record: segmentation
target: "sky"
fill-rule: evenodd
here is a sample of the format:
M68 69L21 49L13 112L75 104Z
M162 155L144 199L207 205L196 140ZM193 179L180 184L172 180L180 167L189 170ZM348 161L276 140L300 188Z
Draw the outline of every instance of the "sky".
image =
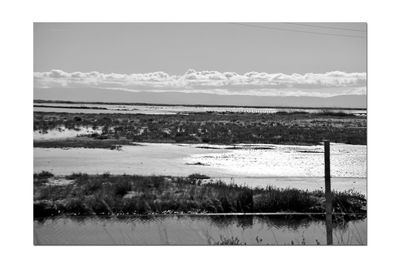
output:
M309 97L366 96L367 40L365 23L34 23L34 88L35 98L48 98L47 94L58 99L94 99L107 101L110 91L102 99L101 95L107 90L129 92L133 101L139 93L151 94L155 102L161 101L158 97L167 93L175 94L214 95L229 97L233 96L284 97Z

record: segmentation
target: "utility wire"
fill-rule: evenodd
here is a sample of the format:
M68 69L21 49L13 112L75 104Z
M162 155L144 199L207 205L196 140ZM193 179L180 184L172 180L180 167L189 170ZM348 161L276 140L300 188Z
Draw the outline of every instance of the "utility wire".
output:
M297 32L311 34L319 35L334 36L346 37L353 38L357 38L362 39L366 38L365 36L353 35L338 34L330 33L325 33L309 31L300 30L288 29L281 28L277 27L273 27L262 25L257 25L241 23L229 23L231 24L243 26L248 27L260 28L267 29L275 30L280 31Z
M325 26L315 25L300 23L287 23L285 24L290 24L302 26L308 27L319 28L326 29L343 30L348 31L361 32L366 33L366 31L362 30L353 29L337 27Z

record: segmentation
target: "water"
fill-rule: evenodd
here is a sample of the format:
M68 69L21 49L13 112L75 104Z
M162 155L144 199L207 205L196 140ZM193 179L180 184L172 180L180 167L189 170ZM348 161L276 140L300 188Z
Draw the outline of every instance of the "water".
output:
M326 244L326 232L324 220L318 220L309 216L295 215L265 215L261 216L245 215L234 216L206 215L162 215L157 216L133 216L117 218L81 217L63 217L34 222L34 244L49 245L61 244L78 245L162 245L166 244L173 245L209 245L221 241L221 237L226 238L238 238L240 243L253 244L288 245L293 244L298 245L304 243L308 245ZM362 245L367 243L367 219L346 222L338 222L333 225L333 244L344 245Z
M185 176L194 173L201 173L212 177L211 181L220 180L225 182L257 187L270 185L283 188L287 187L312 190L324 188L323 146L299 146L260 144L218 145L140 143L136 146L123 146L121 150L71 148L67 149L45 148L34 148L34 172L46 170L59 175L66 175L76 172L94 174L108 172L112 174L166 175ZM34 221L34 244L51 245L63 244L78 245L159 245L163 244L178 245L205 245L214 244L224 239L237 238L239 242L252 245L263 244L281 245L300 244L314 245L326 243L325 221L304 215L232 215L228 216L214 215L160 215L154 216L104 217L60 217ZM366 195L366 146L357 145L331 144L331 157L332 189L340 191L352 189ZM54 112L172 114L192 112L205 112L209 111L224 112L272 113L280 111L291 112L295 111L318 112L323 110L311 109L241 108L211 107L116 105L83 105L89 107L103 107L107 109L68 109L60 106L83 106L79 104L56 104L50 104L59 108L43 108L35 107L34 111ZM367 243L367 219L334 223L333 236L333 244L346 245L361 245ZM34 132L34 139L39 140L76 137L102 131L85 128L78 131L62 128L44 133ZM339 110L343 112L366 116L366 110ZM60 178L54 182L66 182Z
M257 145L244 145L228 146L189 144L140 143L136 146L123 146L121 151L102 149L71 148L67 149L51 148L34 148L34 172L45 170L58 175L67 175L77 171L92 174L108 172L112 174L124 174L185 176L195 173L205 174L215 179L247 185L251 187L272 185L284 188L288 187L313 190L324 186L324 160L322 146ZM331 144L331 161L332 189L341 191L351 189L366 194L366 146L358 145Z
M51 103L46 103L42 104L36 104L49 107L34 107L34 111L49 112L83 113L103 113L107 114L112 113L145 114L171 114L195 112L236 112L259 113L275 113L279 111L293 112L297 111L313 113L325 111L323 109L319 109L273 108L236 107L211 107L203 106L205 107L187 106L163 106L141 105L126 105L104 104L73 104ZM329 109L333 112L341 112L358 115L366 115L366 110L364 109L353 110L337 109ZM105 109L90 109L100 107ZM78 108L83 106L85 109ZM64 108L66 107L75 107L73 108Z

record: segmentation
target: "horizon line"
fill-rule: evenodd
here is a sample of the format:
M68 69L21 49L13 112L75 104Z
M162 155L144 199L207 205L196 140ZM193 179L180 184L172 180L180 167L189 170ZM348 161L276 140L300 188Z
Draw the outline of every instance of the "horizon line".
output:
M271 108L294 109L322 109L320 110L328 109L351 110L367 110L367 107L363 108L345 107L333 107L335 106L327 107L315 107L317 106L312 107L290 106L282 106L278 105L274 106L269 105L267 106L263 106L257 105L253 106L249 105L226 105L220 104L222 105L209 104L211 105L205 104L169 104L157 103L135 102L122 102L92 101L81 101L63 100L59 100L33 99L33 103L53 103L76 104L93 104L116 105L133 105L156 106L173 106L196 107L224 107L247 108ZM300 97L298 96L292 96L295 97ZM331 97L336 97L335 95Z

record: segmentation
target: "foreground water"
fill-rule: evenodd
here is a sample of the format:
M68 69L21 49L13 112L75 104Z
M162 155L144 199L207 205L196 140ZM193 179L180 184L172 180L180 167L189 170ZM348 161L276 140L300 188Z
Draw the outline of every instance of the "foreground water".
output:
M302 244L311 245L326 244L326 230L324 220L317 220L309 216L299 215L266 215L260 216L246 215L230 216L210 215L166 215L162 216L133 216L117 218L81 217L63 217L34 222L34 244L51 245L58 244L107 245L123 244L136 245L156 245L160 244L181 245L203 245L214 244L224 239L237 238L240 243L253 244L287 245L293 244L297 245ZM333 244L344 245L362 245L367 243L367 219L346 222L338 222L333 224Z
M244 184L253 187L270 185L303 189L321 189L324 185L324 159L322 146L257 145L239 145L231 146L188 144L168 144L140 143L135 146L123 146L121 151L101 149L94 149L72 148L68 149L46 148L34 148L34 171L39 172L43 170L49 171L59 175L67 175L77 171L92 174L108 172L112 174L125 174L186 176L193 173L202 173L214 178L230 183ZM366 193L366 146L358 145L331 144L331 160L332 188L340 191L353 189L364 194Z

